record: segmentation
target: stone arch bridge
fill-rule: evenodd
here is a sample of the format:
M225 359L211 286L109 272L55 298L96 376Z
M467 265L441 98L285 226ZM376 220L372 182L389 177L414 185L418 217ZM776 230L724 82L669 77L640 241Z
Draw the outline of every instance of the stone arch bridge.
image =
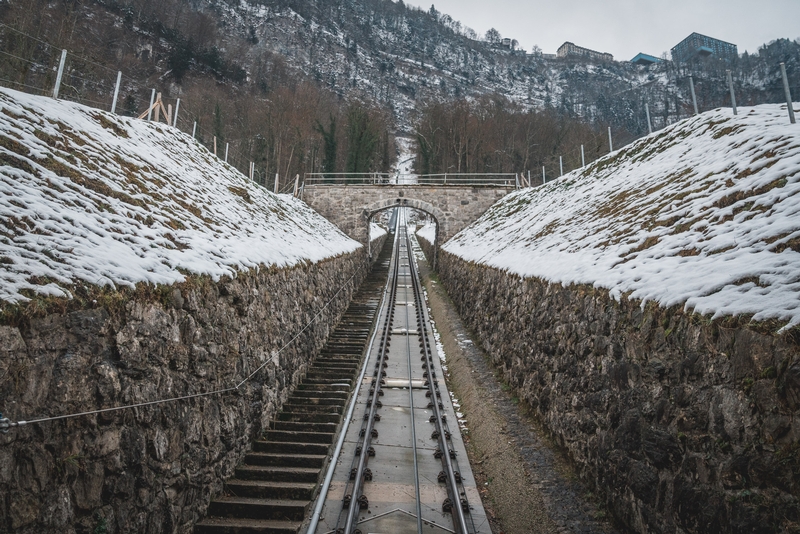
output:
M436 244L443 243L479 217L492 205L517 187L516 181L507 179L459 184L348 184L344 183L324 184L306 182L302 191L302 199L312 208L333 223L349 236L365 244L369 243L369 224L374 215L382 211L396 207L410 207L430 214L437 223Z

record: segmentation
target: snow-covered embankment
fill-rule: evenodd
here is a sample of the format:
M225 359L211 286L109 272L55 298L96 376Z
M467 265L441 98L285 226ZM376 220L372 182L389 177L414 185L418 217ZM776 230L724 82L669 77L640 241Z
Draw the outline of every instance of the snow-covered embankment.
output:
M0 507L0 522L15 532L88 531L160 532L189 531L249 446L280 407L341 314L368 268L365 247L350 239L300 201L267 192L218 159L186 135L166 126L123 118L74 104L0 89L0 299L4 312L0 327L0 412L15 422L215 392L241 385L234 391L140 408L27 425L0 435L0 446L6 467L0 486L6 505Z

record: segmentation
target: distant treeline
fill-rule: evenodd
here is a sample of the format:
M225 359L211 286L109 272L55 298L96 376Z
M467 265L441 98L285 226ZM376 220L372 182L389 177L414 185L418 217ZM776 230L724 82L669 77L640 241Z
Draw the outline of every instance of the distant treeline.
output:
M418 147L416 170L422 174L455 173L515 173L531 171L534 178L540 178L542 166L547 166L550 173L559 166L559 156L563 157L565 172L581 165L580 145L584 145L585 158L587 163L608 152L607 137L592 126L552 110L534 111L525 109L500 96L488 96L475 100L463 99L448 103L433 103L422 107L416 125L415 136Z

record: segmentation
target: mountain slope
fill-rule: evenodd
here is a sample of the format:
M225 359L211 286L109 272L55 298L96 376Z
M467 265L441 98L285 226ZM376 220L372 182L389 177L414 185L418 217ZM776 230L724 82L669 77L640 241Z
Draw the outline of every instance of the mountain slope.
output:
M242 270L289 266L306 261L316 261L353 251L360 246L300 201L286 195L277 196L252 183L233 168L220 161L190 137L166 125L119 117L73 103L32 96L10 90L0 90L0 281L0 300L13 303L27 300L35 295L70 296L70 287L77 283L130 287L139 282L169 284L184 280L187 273L208 275L215 279Z
M444 245L443 249L463 258L525 276L563 284L587 284L608 289L614 298L625 296L666 306L681 305L687 310L716 317L752 314L753 321L779 320L789 327L800 323L800 129L787 121L786 106L767 105L742 109L736 118L729 110L719 109L678 123L542 187L520 191L506 197L476 222Z

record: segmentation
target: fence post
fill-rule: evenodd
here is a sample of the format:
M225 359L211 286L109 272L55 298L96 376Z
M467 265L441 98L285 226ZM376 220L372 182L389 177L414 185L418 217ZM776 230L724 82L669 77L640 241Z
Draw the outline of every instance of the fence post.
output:
M582 143L581 148L581 156L582 168L585 167L585 157L584 150L584 146Z
M253 162L250 162L249 165L249 177L250 181L253 181Z
M793 108L793 104L787 75L785 65L782 61L780 65L783 82L784 90L787 103L787 107L789 114L790 122L795 125L796 122Z
M274 191L277 195L278 192L279 180L279 175L280 174L276 173L275 178Z
M226 164L228 162L228 158L229 144L230 143L226 142L225 155L224 160Z
M542 176L543 184L546 184L546 179L545 166L542 166Z
M296 176L293 193L294 198L295 196L296 198L298 194L299 184L299 172Z
M166 119L167 125L171 125L172 123L172 105L168 103L167 110L167 114Z
M213 138L213 152L215 157L217 157L217 138L215 135Z
M649 109L649 104L645 102L646 120L647 118L648 132L650 134L652 134L652 127L650 114Z
M731 70L727 70L727 79L729 87L730 93L733 112L734 115L737 115L737 106L735 96L734 88L732 78Z
M527 172L527 175L528 187L532 187L531 177L531 173L529 169Z
M560 176L563 176L563 157L561 156L559 156L560 174Z
M156 89L152 89L150 103L148 110L147 121L151 121L152 115L153 106L155 102Z
M196 133L197 123L198 122L194 121L192 133L192 138L195 139L196 137Z
M122 74L120 70L118 73L115 88L112 105L111 109L111 113L114 114L116 109L121 81Z
M180 102L180 98L178 98L176 102L176 106L175 108L173 122L172 127L177 127L178 112L179 110Z
M692 75L689 75L690 88L693 104L694 114L697 115L699 114L695 90L694 86L693 77Z
M610 152L613 152L613 144L612 137L611 128L609 125L608 130L609 148Z
M517 191L519 188L520 190L520 183L519 176L516 172L515 174L515 182Z
M67 50L63 48L62 52L56 80L53 92L53 98L58 99L59 92L63 74L67 52Z
M162 106L161 103L161 93L159 92L156 96L156 103L159 105L156 105L155 110L155 114L154 118L155 122L160 122L160 111Z

